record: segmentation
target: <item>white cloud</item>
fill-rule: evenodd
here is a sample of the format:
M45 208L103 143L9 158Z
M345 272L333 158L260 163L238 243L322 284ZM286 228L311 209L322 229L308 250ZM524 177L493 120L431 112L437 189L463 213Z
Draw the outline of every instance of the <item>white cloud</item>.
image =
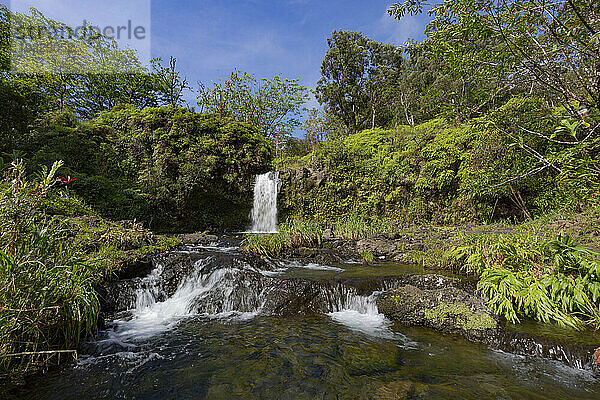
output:
M400 45L404 44L407 40L421 38L424 30L423 24L416 16L405 16L400 20L396 20L388 15L385 12L379 20L377 27L374 29L377 34L388 41Z

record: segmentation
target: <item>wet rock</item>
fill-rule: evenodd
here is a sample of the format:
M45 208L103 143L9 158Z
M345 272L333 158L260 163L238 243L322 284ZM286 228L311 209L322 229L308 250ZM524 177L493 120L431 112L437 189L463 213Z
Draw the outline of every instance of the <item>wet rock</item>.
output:
M144 276L150 273L153 267L152 257L147 256L140 258L136 258L136 254L135 251L126 252L126 257L132 261L125 264L122 269L118 272L117 276L119 280L131 279L137 277ZM132 253L128 256L127 253Z
M498 327L497 318L480 298L455 287L445 287L434 289L421 289L413 285L405 285L396 289L390 290L379 296L377 303L379 311L391 319L407 325L425 326L446 333L460 334L470 339L479 341L493 333Z
M385 400L389 400L404 399L415 396L415 386L412 382L408 381L394 381L379 387L375 392L372 399Z
M291 261L310 262L325 265L333 265L350 260L355 259L354 251L345 247L335 245L325 248L305 248L289 249L283 254L283 258Z
M208 245L216 242L220 239L217 236L209 234L205 232L195 232L197 233L186 234L182 235L182 242L187 245Z
M374 238L364 239L358 241L356 246L358 253L369 253L375 256L386 256L395 252L396 250L396 241L383 237L378 238Z
M130 309L135 304L136 298L136 291L138 286L133 280L124 280L126 281L107 282L95 288L97 293L102 313L109 314Z
M302 186L306 190L310 190L316 187L320 187L321 185L325 183L328 175L326 171L316 166L308 166L289 170L285 172L285 176L292 181L293 184Z
M499 349L505 352L530 357L538 357L558 361L573 368L580 369L590 369L598 371L594 364L594 350L596 346L582 343L574 343L559 339L546 337L534 334L514 331L507 329L499 329L496 333L485 338L481 342L487 344L492 348Z

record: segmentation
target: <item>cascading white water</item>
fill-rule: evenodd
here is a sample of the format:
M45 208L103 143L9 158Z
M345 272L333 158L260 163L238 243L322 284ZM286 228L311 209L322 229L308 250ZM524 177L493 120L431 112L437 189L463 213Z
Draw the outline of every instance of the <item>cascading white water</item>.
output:
M241 269L233 268L220 268L205 272L204 268L212 259L207 257L196 262L192 273L182 279L173 295L167 298L160 287L160 276L163 270L160 264L145 278L141 282L142 286L136 292L135 306L130 312L130 317L122 320L116 320L118 328L111 339L121 341L131 339L143 339L174 327L180 319L196 314L198 303L205 299L208 301L204 308L207 313L215 316L236 313L241 318L250 318L261 308L263 299L260 292L248 293L242 299L231 295L238 286L245 287L250 285L243 278ZM158 301L158 297L166 297L163 301ZM248 264L241 268L251 268Z
M272 233L277 232L277 199L279 180L279 172L273 171L262 175L258 175L255 180L253 208L251 214L252 224L251 231L258 233Z
M375 292L369 296L356 295L353 291L348 291L342 298L338 299L337 304L333 306L336 310L327 314L335 321L340 323L352 329L357 330L371 335L387 337L393 334L389 329L391 323L384 315L379 313L377 308L376 301L379 292Z

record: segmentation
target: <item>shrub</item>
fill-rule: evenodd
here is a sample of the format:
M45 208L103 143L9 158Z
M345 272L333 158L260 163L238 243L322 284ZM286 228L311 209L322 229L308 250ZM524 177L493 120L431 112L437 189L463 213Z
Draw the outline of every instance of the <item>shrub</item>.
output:
M506 235L476 235L466 236L464 244L449 250L450 257L463 263L464 270L479 275L477 288L488 300L488 305L494 312L512 322L518 322L520 317L529 317L547 323L552 321L579 329L589 325L600 330L600 254L593 252L581 245L577 245L569 235L561 234L555 239L548 239L523 233Z
M54 163L52 168L44 172L40 180L34 182L25 180L22 162L15 162L7 177L0 185L0 367L5 370L14 369L25 372L46 365L65 352L73 352L81 334L91 333L95 330L99 307L98 300L92 286L96 274L65 245L65 228L59 219L39 213L39 206L55 182L54 176L61 163Z

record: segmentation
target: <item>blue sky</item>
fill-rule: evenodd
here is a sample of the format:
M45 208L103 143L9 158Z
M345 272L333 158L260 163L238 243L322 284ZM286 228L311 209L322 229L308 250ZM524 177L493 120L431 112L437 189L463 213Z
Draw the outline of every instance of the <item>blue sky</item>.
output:
M307 87L314 88L320 76L320 65L327 48L326 40L334 29L359 31L367 36L383 42L402 44L409 38L419 40L424 37L423 32L428 19L426 15L405 18L401 21L396 21L386 15L386 9L394 0L287 0L271 1L249 0L200 0L194 1L108 0L100 1L78 0L12 0L11 7L25 9L32 5L48 16L72 24L81 22L83 16L91 21L102 23L118 23L125 18L144 18L150 14L151 56L166 59L173 55L177 58L179 67L192 86L197 87L198 80L207 85L220 78L226 78L234 68L253 73L260 78L278 75L288 78L297 78ZM186 97L191 106L195 105L195 95L189 92ZM315 106L316 102L312 100L310 105Z
M227 76L234 68L253 73L260 77L271 77L278 75L289 78L297 78L307 87L314 88L320 76L320 65L327 49L326 41L333 30L355 30L379 41L402 44L409 38L421 40L427 20L427 16L408 17L398 22L386 15L386 9L393 1L335 0L289 0L271 1L249 0L218 1L214 0L191 1L152 2L152 55L167 58L171 55L176 56L181 69L192 84L201 81L205 84Z

